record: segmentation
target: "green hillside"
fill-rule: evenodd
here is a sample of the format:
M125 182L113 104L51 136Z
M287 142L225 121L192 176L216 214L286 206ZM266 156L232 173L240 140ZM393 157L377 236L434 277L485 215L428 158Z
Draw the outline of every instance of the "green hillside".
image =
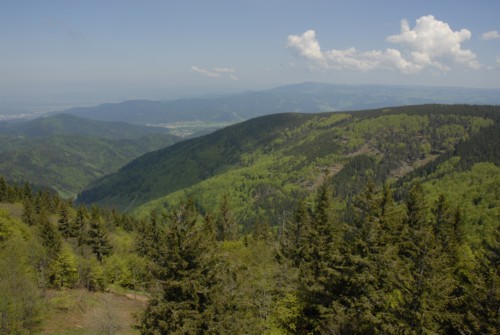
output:
M388 179L397 179L453 150L456 144L473 137L494 124L499 116L499 107L458 105L424 105L346 113L302 114L281 114L253 119L224 129L203 137L179 143L173 146L144 156L132 162L115 173L99 180L79 195L79 200L86 203L98 203L126 208L131 208L143 205L137 212L147 213L153 207L173 206L188 195L197 200L199 206L208 210L215 208L223 194L228 194L233 209L244 223L248 223L264 213L271 222L275 223L280 221L296 199L307 196L327 179L331 178L336 194L344 197L357 193L362 187L368 174L372 174L376 181L382 182Z
M64 114L48 116L29 121L19 122L6 122L0 123L0 174L4 175L8 180L17 182L28 181L36 185L52 188L65 197L73 197L91 182L105 175L113 172L135 158L149 152L168 146L182 139L170 134L167 129L126 124L122 122L107 122L91 120Z
M28 121L23 122L11 123L6 122L0 123L0 134L3 135L32 138L65 135L80 135L98 138L114 139L135 138L153 134L168 134L169 130L165 128L155 127L150 127L128 124L124 122L109 122L92 120L67 114L58 114L53 116L43 117Z
M59 192L63 197L73 197L89 183L105 175L115 171L133 159L146 153L175 143L175 139L170 135L151 135L135 139L124 139L118 140L104 139L82 136L62 135L34 139L26 138L22 139L13 137L0 137L1 148L0 153L0 174L12 181L29 181L36 185L52 188Z
M143 219L93 206L90 210L43 191L33 192L28 186L10 185L0 178L0 334L101 334L204 333L223 334L322 334L325 328L341 334L497 334L500 293L499 251L500 243L500 168L498 164L498 128L497 124L477 129L451 152L440 156L396 181L392 186L377 186L373 181L381 174L367 167L372 159L356 159L352 171L363 170L362 174L344 172L354 183L329 178L320 182L312 196L304 200L300 194L292 194L290 210L275 230L268 225L271 212L264 210L247 231L239 229L242 223L227 203L234 197L225 197L213 212L201 207L198 194L167 209L153 210ZM346 205L344 194L359 186L359 192ZM335 190L331 184L349 186L343 190ZM468 122L484 122L474 116ZM367 178L361 183L356 179L362 175Z

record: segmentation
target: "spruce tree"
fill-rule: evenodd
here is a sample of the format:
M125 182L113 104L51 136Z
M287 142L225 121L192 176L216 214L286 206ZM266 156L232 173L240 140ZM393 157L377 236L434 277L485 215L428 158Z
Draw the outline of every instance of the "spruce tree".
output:
M141 334L204 334L208 332L213 315L211 292L216 283L213 281L211 273L213 266L213 245L210 238L206 239L206 234L213 229L213 222L208 218L203 226L198 223L198 214L192 201L188 200L177 209L170 211L165 218L167 228L164 240L166 247L161 259L157 259L157 267L162 270L155 274L159 289L149 302L142 319Z
M302 248L302 260L299 266L299 298L303 307L297 325L298 333L320 333L325 331L330 325L331 316L335 313L334 296L338 288L338 280L340 273L339 239L342 229L340 224L332 214L331 203L331 192L326 184L320 188L313 213L310 219L310 227L307 231Z
M363 191L352 200L352 221L347 223L347 229L340 247L342 269L335 297L339 308L346 311L340 318L333 316L333 321L342 332L362 333L364 334L373 333L378 325L377 315L380 311L381 295L381 275L386 271L392 270L384 266L381 259L383 247L380 240L381 230L381 207L382 198L379 191L372 181L368 181Z
M68 206L67 204L63 202L60 206L58 223L58 227L63 237L68 238L75 237L76 235L75 228L70 219L69 220Z
M29 226L33 226L36 224L37 220L37 216L36 216L33 204L30 198L26 198L23 202L24 207L22 216L21 218L23 222Z
M75 232L75 236L77 240L77 244L80 248L83 253L83 247L87 240L87 223L88 213L84 206L80 206L77 210L76 215L72 223L72 228L71 230Z
M37 219L37 226L39 235L42 243L47 253L48 257L52 260L56 258L60 251L62 246L62 237L59 231L55 225L50 221L48 215L45 210L42 210Z
M156 210L152 210L147 220L144 220L140 226L138 238L136 244L137 252L142 256L146 257L146 259L150 261L148 265L153 273L154 275L157 271L157 266L160 262L164 254L165 244L164 236L165 232L165 222L162 221L160 213Z
M0 202L3 202L7 200L7 184L5 180L1 175L0 178Z
M224 194L220 203L219 210L216 221L216 235L217 241L228 241L237 239L238 235L238 226L233 214L230 208L228 195Z
M404 328L418 333L442 332L442 320L449 317L448 304L453 284L450 277L448 262L435 236L432 222L429 216L429 211L421 184L417 183L411 189L406 203L407 217L405 221L400 251L403 262L407 265L406 270L406 276L401 278L401 288L404 298L404 304L401 312Z
M91 215L87 243L91 248L98 261L102 263L103 257L104 257L110 254L112 247L109 241L105 227L97 207L94 206L91 211Z
M269 242L272 240L272 232L267 219L265 218L257 218L257 220L254 225L253 234L254 239L258 241Z

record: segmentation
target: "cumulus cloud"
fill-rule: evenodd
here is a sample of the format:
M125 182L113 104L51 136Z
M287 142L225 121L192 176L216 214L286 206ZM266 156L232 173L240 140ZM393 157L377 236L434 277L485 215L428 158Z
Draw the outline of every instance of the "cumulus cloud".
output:
M482 34L481 37L482 40L487 40L500 39L500 33L498 31L494 30L495 31L489 31Z
M351 69L365 72L376 69L392 69L407 73L417 73L429 67L438 69L444 72L449 70L447 63L451 61L455 63L464 65L476 69L480 67L475 54L470 50L462 48L461 43L471 38L471 32L465 28L459 31L453 31L447 23L437 20L431 15L419 18L414 29L410 29L409 23L405 19L401 23L401 34L387 37L387 41L401 46L401 50L390 48L383 50L360 51L353 47L341 50L334 49L322 51L314 30L309 30L300 35L288 35L288 47L302 57L323 68L342 69Z
M409 51L413 62L425 66L433 66L444 70L448 70L448 66L444 65L443 60L450 59L457 63L465 64L472 68L476 69L480 67L476 59L476 55L469 49L462 49L461 44L471 38L471 32L465 28L458 31L453 31L447 23L435 19L431 14L417 19L415 29L410 29L408 20L402 20L401 25L401 31L399 35L388 36L387 40L393 43L400 44Z
M193 65L191 68L191 72L201 74L208 77L216 78L227 77L231 79L232 80L239 80L239 78L235 75L236 71L236 70L232 68L222 67L216 67L211 70L204 69Z

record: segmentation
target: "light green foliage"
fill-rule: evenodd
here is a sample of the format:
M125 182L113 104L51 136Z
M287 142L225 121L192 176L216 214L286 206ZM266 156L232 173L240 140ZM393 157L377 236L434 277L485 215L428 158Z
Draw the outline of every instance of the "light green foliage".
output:
M63 245L63 246L56 259L52 262L51 267L51 283L54 287L59 288L71 288L77 283L78 279L78 273L76 257L68 245Z
M500 167L489 162L475 164L470 171L448 173L440 178L434 179L431 175L429 181L423 185L429 197L430 201L437 201L438 195L443 194L456 208L457 206L468 215L464 218L467 222L467 238L472 245L477 246L483 238L488 239L492 237L495 230L500 224L499 220L500 214ZM438 173L442 173L448 169L444 166L449 166L450 162L446 162L438 169Z
M282 221L282 210L290 210L292 206L291 198L305 195L316 189L326 177L334 176L335 192L344 195L360 192L360 185L364 184L364 169L373 169L376 182L383 182L402 166L409 171L455 145L459 141L467 138L494 122L486 117L438 113L430 106L421 113L404 113L396 111L360 118L355 114L326 114L310 118L277 131L271 142L246 150L241 150L236 163L230 166L223 160L224 167L217 168L218 173L213 173L189 185L137 208L134 212L143 218L154 208L160 208L166 205L174 207L186 196L196 197L199 206L214 212L222 195L227 193L233 213L245 227L249 227L264 212L272 226ZM218 153L214 156L206 151L199 154L208 157L211 165L218 164L216 159L225 148L226 142L216 142ZM354 161L361 156L367 157L363 160Z
M78 267L79 276L79 280L81 285L91 291L98 291L104 289L106 285L106 280L102 266L100 262L96 258L92 257L87 259L81 258L80 257Z
M41 295L38 289L37 282L34 269L30 263L29 245L36 242L31 239L26 240L24 236L28 235L21 233L19 223L0 211L0 227L8 226L9 233L4 235L3 240L0 240L0 334L19 334L35 330L40 322L41 301Z

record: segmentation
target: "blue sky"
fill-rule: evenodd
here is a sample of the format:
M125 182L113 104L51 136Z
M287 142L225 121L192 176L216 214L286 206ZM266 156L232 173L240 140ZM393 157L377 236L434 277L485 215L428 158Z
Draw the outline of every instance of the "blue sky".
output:
M96 1L0 0L0 100L5 104L69 103L87 104L136 98L165 99L194 95L266 89L286 84L308 81L354 84L395 84L500 88L500 0L457 1L435 0L406 1L402 0L296 1L290 0L216 1L102 0Z

